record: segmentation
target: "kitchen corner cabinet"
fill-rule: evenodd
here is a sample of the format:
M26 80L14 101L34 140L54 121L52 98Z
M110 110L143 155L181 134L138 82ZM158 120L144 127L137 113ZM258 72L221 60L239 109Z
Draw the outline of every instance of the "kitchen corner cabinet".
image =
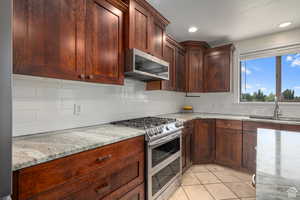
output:
M204 90L204 67L203 63L204 53L208 47L209 47L207 43L203 42L195 41L188 41L180 43L186 50L186 56L185 63L186 73L185 71L186 79L185 77L186 83L186 92L203 92Z
M233 46L232 44L228 45L214 48L210 48L205 51L204 58L204 75L205 79L204 84L204 91L207 92L229 92L230 90L230 72L232 56Z
M104 0L54 0L50 1L44 0L14 0L14 18L13 23L14 27L13 40L14 45L13 70L14 74L20 74L63 79L87 81L103 83L119 84L123 83L123 40L123 11L125 12L127 8L125 4L119 3L117 8Z
M230 167L238 169L241 168L242 162L242 121L228 120L216 120L216 163Z
M184 123L184 127L182 135L182 171L185 172L192 164L191 149L192 151L192 142L194 131L194 120L192 120Z
M215 125L215 120L213 119L198 119L200 120L195 120L195 130L192 141L192 160L194 164L199 164L210 163L214 162L215 158L215 151L216 147L215 140L216 142Z
M14 172L13 200L51 200L55 199L74 200L96 200L103 199L108 200L115 199L134 200L138 199L143 200L145 195L144 185L145 177L144 173L145 169L144 136L140 136L113 144L58 159L34 166L18 170Z
M159 58L163 58L163 50L165 38L165 31L166 27L170 22L154 9L150 4L143 0L128 0L129 8L129 12L127 16L126 23L127 27L126 32L127 46L129 49L136 48Z

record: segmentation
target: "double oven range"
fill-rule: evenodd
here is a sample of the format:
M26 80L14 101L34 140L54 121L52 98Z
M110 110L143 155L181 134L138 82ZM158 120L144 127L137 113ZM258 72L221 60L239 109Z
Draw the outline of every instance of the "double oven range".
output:
M181 158L181 134L183 126L183 123L174 119L154 117L148 117L144 118L140 118L122 121L113 123L118 124L136 128L144 129L146 133L146 158L147 164L146 164L147 198L149 200L163 200L168 199L173 192L178 188L181 182L181 165L182 167Z

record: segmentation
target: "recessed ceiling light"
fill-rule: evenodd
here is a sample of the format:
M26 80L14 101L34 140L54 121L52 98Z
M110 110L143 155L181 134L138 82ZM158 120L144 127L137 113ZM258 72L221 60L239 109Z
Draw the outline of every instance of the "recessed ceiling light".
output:
M193 33L198 31L198 28L196 27L191 27L187 30L191 33Z
M289 26L293 23L291 22L283 22L285 23L281 23L279 26L279 28L284 28Z

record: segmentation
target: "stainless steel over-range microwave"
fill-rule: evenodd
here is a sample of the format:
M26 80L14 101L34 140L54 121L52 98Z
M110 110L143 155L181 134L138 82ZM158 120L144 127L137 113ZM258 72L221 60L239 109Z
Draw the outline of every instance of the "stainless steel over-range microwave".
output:
M129 77L143 81L160 80L169 80L169 63L163 60L144 52L137 49L131 49L127 51L126 56L126 61L125 74L128 78Z

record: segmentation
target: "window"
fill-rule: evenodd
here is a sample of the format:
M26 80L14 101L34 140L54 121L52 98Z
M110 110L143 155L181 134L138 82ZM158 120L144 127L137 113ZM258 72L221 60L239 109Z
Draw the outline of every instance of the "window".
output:
M274 102L276 95L280 101L289 102L300 102L300 53L292 53L290 54L284 54L273 56L266 56L262 57L256 56L242 57L240 64L240 82L241 80L240 89L240 102Z

